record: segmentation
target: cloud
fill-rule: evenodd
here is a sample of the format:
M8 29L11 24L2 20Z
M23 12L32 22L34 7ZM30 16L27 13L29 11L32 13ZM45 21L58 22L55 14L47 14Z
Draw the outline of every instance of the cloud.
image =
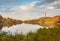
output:
M45 8L50 9L60 9L60 1L58 0L53 0L55 1L48 4L43 4L39 6Z
M30 10L31 11L37 10L35 12L40 10L38 9L50 8L59 8L60 7L59 4L60 6L60 1L58 0L45 0L44 2L40 3L40 1L34 1L29 4L23 5L18 6L17 9L19 6L19 9L26 11ZM13 8L11 7L4 10L5 11L12 11L15 7L14 5ZM50 4L42 4L44 3L48 3ZM51 3L49 3L49 2L50 2ZM12 9L11 10L11 8L12 8Z
M2 2L13 2L17 0L15 0L0 0Z
M55 7L51 6L50 6L45 9L55 9Z
M32 8L29 6L20 6L21 10L27 11L28 10Z
M35 7L35 5L40 1L35 1L29 4L20 6L21 9L27 11L25 10L29 10Z
M49 4L55 2L53 1L58 1L56 0L46 0L41 4Z
M15 18L16 19L25 20L38 18L42 15L44 15L45 11L48 10L46 11L56 10L58 7L60 10L59 6L60 8L59 3L59 1L54 0L56 1L52 0L54 1L49 4L44 5L46 4L44 4L40 5L40 1L35 1L28 4L22 5L18 5L20 6L14 7L14 6L8 9L2 10L1 8L2 12L0 12L0 14L6 17ZM38 6L38 4L39 4L39 5ZM7 12L6 13L6 11L7 11Z
M45 2L51 3L55 1L58 1L56 0L46 0Z
M52 2L54 3L49 4L49 6L52 6L56 8L54 9L60 9L60 1L59 0L57 1Z

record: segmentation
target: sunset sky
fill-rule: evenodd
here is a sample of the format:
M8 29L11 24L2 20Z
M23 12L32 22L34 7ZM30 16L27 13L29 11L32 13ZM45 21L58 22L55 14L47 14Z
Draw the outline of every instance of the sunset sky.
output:
M5 16L3 17L8 17L22 20L34 19L38 18L45 15L44 14L46 11L47 15L47 16L51 16L52 14L52 16L57 14L57 16L59 12L60 14L60 0L0 0L0 15Z

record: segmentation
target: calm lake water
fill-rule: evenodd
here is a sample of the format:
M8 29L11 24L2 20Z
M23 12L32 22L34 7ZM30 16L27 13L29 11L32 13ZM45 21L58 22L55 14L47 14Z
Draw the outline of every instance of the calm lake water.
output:
M16 25L8 28L9 27L3 27L2 31L9 32L11 32L11 34L14 34L19 33L17 34L21 33L25 33L24 34L31 32L35 32L40 28L42 27L38 25L26 24L18 24L20 25Z

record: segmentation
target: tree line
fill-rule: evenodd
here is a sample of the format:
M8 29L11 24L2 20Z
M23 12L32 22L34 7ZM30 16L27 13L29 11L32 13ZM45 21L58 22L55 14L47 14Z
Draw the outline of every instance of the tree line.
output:
M37 19L29 20L24 20L26 21L19 20L8 18L3 18L0 14L0 29L3 29L1 28L6 26L9 27L15 25L24 23L27 24L39 25L45 27L55 28L56 26L56 28L59 27L60 27L60 14L59 16L47 17L42 17Z
M1 29L6 26L9 27L13 25L22 24L22 22L23 21L14 19L8 18L3 18L0 14L0 29Z
M28 20L24 21L26 24L30 24L39 25L45 27L55 28L56 26L56 28L60 27L60 15L56 16L50 17L43 17L36 19L32 20Z

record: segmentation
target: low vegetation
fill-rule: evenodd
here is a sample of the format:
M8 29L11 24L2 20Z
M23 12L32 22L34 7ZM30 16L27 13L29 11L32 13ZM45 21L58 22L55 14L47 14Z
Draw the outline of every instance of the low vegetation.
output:
M0 41L60 41L60 28L47 28L49 29L43 28L38 29L40 30L36 30L38 31L34 33L32 32L31 32L26 35L20 34L14 35L16 36L10 35L5 34L7 33L0 33Z

